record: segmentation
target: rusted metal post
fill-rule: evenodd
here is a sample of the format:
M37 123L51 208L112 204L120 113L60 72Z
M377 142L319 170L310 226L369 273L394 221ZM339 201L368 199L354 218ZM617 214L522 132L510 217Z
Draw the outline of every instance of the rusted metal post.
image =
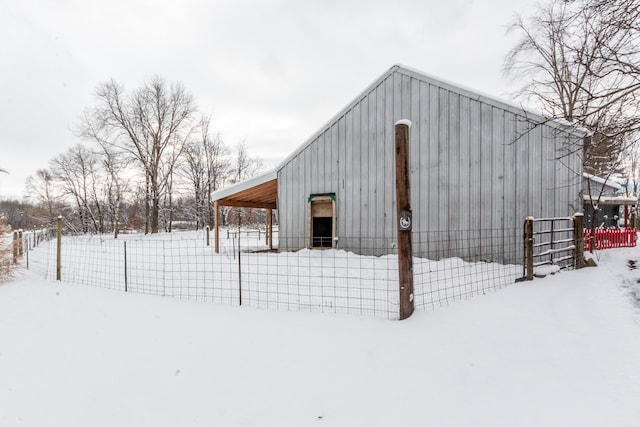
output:
M408 161L409 149L409 129L412 123L407 120L400 120L395 125L396 196L396 211L397 217L399 284L400 290L399 317L400 321L410 317L414 310L413 268L412 261L412 216L410 198L410 182Z
M59 281L61 280L61 249L62 227L62 217L58 215L57 222L57 244L56 267L56 280Z
M574 244L575 248L574 257L574 268L579 269L584 267L584 217L583 213L577 213L573 216L574 232Z
M533 227L534 217L528 217L525 219L524 232L524 250L525 254L526 276L526 280L533 280L533 246L534 242L533 233Z

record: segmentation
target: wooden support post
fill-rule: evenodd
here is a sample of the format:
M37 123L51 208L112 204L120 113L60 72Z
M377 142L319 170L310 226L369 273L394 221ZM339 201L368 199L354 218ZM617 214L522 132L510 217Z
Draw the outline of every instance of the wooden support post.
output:
M13 233L13 263L16 264L18 263L18 233L19 232L15 231Z
M410 317L414 310L413 270L412 259L412 218L410 198L410 182L408 160L409 151L408 147L409 141L409 129L412 123L407 120L401 120L395 124L395 147L396 179L396 219L397 217L399 284L400 289L399 316L400 321Z
M574 230L574 244L575 248L574 257L574 268L579 269L584 267L584 217L582 213L577 213L573 216Z
M24 253L24 235L22 230L19 230L18 233L18 255L21 257Z
M214 239L215 253L219 253L219 205L218 200L214 201Z
M273 224L272 217L273 213L271 208L267 208L267 216L266 221L267 219L266 230L266 243L271 251L273 248Z
M526 280L533 280L533 253L534 255L533 246L534 242L533 231L533 217L527 217L525 221L524 230L524 251L525 255L526 275Z
M56 280L61 281L61 249L62 227L62 217L58 215L57 222L57 244L56 267Z

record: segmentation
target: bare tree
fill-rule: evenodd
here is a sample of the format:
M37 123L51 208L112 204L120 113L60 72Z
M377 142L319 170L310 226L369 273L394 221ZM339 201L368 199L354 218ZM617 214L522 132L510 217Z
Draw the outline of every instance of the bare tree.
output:
M91 231L99 233L104 232L104 210L101 183L103 179L99 172L99 160L95 153L78 144L66 152L55 157L51 162L51 170L54 178L60 183L62 197L70 197L75 205L79 223L79 229L84 233Z
M640 127L637 93L640 88L640 52L638 43L640 15L640 0L551 0L548 4L539 7L536 14L529 18L517 17L511 28L522 37L506 58L505 74L523 82L518 97L541 108L549 119L562 119L592 131L593 137L584 145L583 160L585 171L597 175L605 175L619 166L621 154L636 140L634 136Z
M194 98L187 93L181 84L173 84L169 86L159 77L154 77L131 94L127 94L122 86L112 80L99 86L96 91L97 105L85 114L80 129L81 135L107 145L124 154L136 162L144 178L146 198L145 232L158 233L159 224L160 204L170 178L167 174L174 172L171 164L176 157L175 153L181 150L179 146L184 143L190 131L192 117L196 109Z
M255 175L261 171L262 167L262 161L258 158L251 157L248 152L245 141L244 141L236 145L236 154L232 171L232 183L243 181Z
M640 125L638 94L640 87L640 31L640 0L552 0L547 4L539 7L536 14L526 20L518 16L510 29L519 33L521 38L505 60L505 73L523 82L519 92L519 97L538 106L549 119L561 119L588 130L591 134L580 148L583 158L583 171L607 179L619 171L625 154L631 149L636 140ZM603 185L597 195L592 194L591 180L587 179L587 189L594 219L599 208ZM595 222L591 220L592 236Z
M236 145L235 150L236 152L231 171L231 183L236 183L252 177L260 172L262 168L262 162L259 158L251 157L247 149L245 141L244 141ZM228 216L233 212L237 212L238 218L238 226L239 228L243 217L249 220L249 222L254 220L253 209L237 208L239 209L227 207L223 212L224 223L227 223Z
M114 238L117 238L120 230L121 208L127 186L127 180L122 171L126 168L126 164L108 144L100 144L102 151L102 166L106 174L105 180L106 204L111 222Z
M38 221L44 224L50 225L54 223L55 219L54 209L57 204L55 200L56 196L53 187L53 176L50 170L46 169L40 169L36 171L35 176L28 177L26 181L26 191L27 197L35 201L36 203L45 208L47 217L35 218Z
M206 223L212 228L214 211L211 199L211 193L219 189L228 178L231 167L228 149L217 133L214 137L210 135L210 116L203 116L198 124L199 132L189 142L184 152L184 161L181 168L181 175L189 182L194 199L194 216L198 225L203 227Z

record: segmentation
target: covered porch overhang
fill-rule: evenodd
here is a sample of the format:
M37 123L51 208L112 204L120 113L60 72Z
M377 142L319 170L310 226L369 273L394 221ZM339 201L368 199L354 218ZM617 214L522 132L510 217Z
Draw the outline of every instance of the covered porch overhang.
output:
M221 190L212 193L212 199L214 202L214 224L215 252L219 254L219 208L222 206L265 209L267 211L266 218L266 243L270 249L273 249L273 232L272 215L273 209L277 209L277 175L276 171L269 171L233 185Z

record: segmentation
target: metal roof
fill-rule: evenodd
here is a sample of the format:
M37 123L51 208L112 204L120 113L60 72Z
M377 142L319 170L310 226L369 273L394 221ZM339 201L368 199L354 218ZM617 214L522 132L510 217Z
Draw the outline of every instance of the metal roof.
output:
M226 206L269 208L275 209L277 201L277 172L288 164L296 156L310 145L318 135L324 131L348 111L363 97L390 75L396 72L410 76L453 91L488 104L522 115L526 115L531 120L561 128L569 132L583 136L587 134L586 130L571 125L558 120L550 120L545 118L540 114L528 112L518 106L488 95L478 93L474 91L401 65L394 65L371 84L351 102L322 127L317 132L294 151L273 170L254 177L213 193L212 200L217 201L219 205Z

